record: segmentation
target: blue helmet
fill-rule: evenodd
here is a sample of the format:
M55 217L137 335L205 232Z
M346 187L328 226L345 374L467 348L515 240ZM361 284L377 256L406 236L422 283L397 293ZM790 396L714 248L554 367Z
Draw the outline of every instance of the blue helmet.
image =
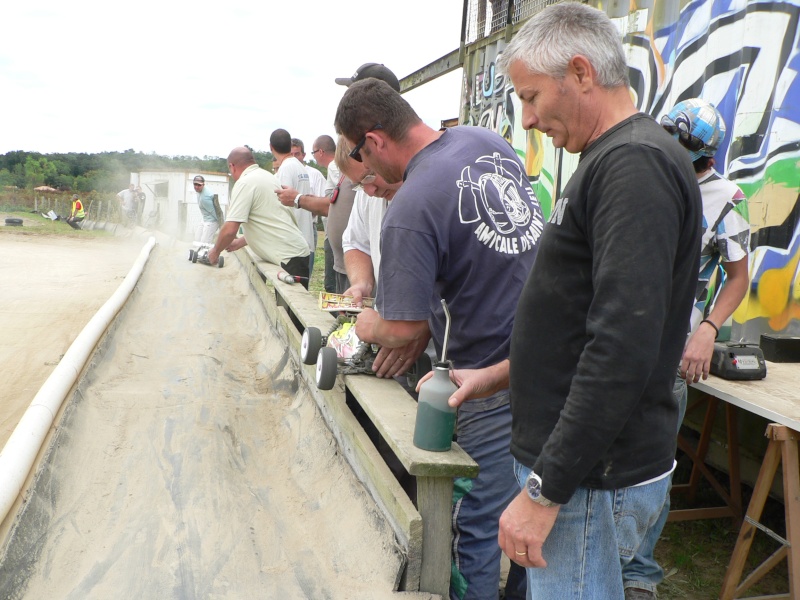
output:
M725 138L726 128L723 118L716 107L704 100L697 98L680 101L661 120L662 126L670 133L689 151L692 163L701 157L713 157Z

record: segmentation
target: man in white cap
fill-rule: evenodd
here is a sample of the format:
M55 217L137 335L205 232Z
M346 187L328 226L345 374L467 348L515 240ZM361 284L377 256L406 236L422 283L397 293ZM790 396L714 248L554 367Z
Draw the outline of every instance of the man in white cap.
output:
M198 206L201 213L202 220L197 226L195 232L195 240L203 244L210 244L219 228L219 224L214 203L214 199L213 195L206 187L203 175L196 175L193 180L194 191L198 194Z

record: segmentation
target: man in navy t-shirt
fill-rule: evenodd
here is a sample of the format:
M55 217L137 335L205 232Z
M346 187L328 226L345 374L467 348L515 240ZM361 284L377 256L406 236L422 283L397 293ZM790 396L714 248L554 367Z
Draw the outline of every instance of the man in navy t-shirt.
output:
M375 310L363 310L356 325L359 338L383 346L374 369L389 377L409 369L432 335L437 352L441 356L445 325L441 299L446 300L452 319L447 356L458 369L481 368L508 360L512 326L518 297L533 263L544 222L524 167L507 141L484 128L460 127L437 131L425 125L402 97L384 82L370 79L351 85L339 105L334 125L352 147L351 156L390 183L404 182L387 210L381 233L381 262ZM497 533L499 515L518 491L509 451L510 415L507 388L482 399L471 400L460 406L457 424L458 442L481 466L478 478L455 480L453 567L450 598L498 598L500 560ZM525 598L524 577L514 565L506 590L506 598Z

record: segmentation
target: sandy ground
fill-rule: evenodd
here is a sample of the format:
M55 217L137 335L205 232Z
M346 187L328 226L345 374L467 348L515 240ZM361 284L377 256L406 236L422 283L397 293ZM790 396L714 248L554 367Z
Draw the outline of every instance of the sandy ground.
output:
M157 246L133 295L100 347L64 416L49 455L0 559L0 598L177 598L388 599L402 564L389 527L341 457L314 404L295 378L296 367L271 331L238 263L232 256L222 270L188 262L185 248ZM45 374L80 328L65 324L78 306L85 313L105 300L127 271L140 247L118 252L112 242L0 239L0 250L15 246L16 268L0 270L4 283L16 272L14 287L30 288L15 293L15 308L3 307L3 327L13 327L16 337L35 326L37 332L13 344L27 359L14 359L18 376L32 368ZM73 253L103 256L105 276L94 269L91 301L87 298L88 278L70 274L68 258L57 268L52 262ZM15 396L32 396L42 375L25 375L27 382L13 384Z
M143 246L140 239L87 237L83 238L30 235L15 228L14 232L0 230L0 356L4 374L0 379L0 448L4 445L25 410L77 335L122 282Z

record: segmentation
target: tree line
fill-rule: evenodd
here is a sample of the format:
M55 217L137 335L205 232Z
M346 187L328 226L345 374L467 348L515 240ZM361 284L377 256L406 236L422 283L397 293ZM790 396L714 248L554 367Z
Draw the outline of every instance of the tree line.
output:
M146 170L178 170L227 173L227 162L225 158L206 156L201 158L190 156L168 156L138 152L131 149L121 152L105 152L93 154L81 153L64 153L44 154L36 152L14 151L0 155L0 189L7 187L26 189L47 185L60 191L86 193L92 192L115 193L127 187L130 180L130 173ZM271 170L273 158L271 152L253 151L258 165Z

